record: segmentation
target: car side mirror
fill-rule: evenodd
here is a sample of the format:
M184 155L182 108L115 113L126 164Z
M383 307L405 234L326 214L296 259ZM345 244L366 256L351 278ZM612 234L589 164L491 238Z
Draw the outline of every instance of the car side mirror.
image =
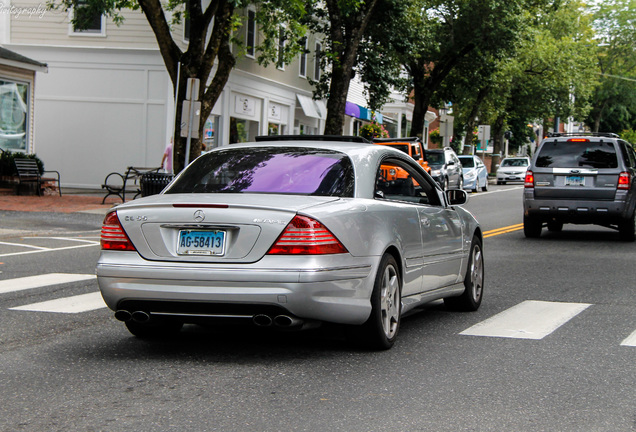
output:
M448 166L455 165L455 162L451 160L451 162L450 160L447 164Z
M468 196L466 192L467 191L455 189L445 191L448 203L451 205L461 205L465 204L468 200Z

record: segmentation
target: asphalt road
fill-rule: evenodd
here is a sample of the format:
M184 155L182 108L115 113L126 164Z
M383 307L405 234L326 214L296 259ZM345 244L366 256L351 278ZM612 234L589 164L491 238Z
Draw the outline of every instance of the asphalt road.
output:
M544 233L540 239L525 239L521 230L521 187L509 185L472 195L466 207L478 217L485 231L486 285L483 306L475 313L448 312L438 302L403 320L399 342L388 352L369 352L350 347L338 329L299 333L269 333L247 329L187 327L178 338L151 342L137 340L103 307L94 303L98 288L93 276L102 216L0 212L0 431L636 431L636 335L634 288L636 244L620 242L615 231L591 226L565 226L563 233ZM518 317L525 318L527 327L515 328ZM68 281L68 273L81 280ZM23 289L15 292L19 280Z

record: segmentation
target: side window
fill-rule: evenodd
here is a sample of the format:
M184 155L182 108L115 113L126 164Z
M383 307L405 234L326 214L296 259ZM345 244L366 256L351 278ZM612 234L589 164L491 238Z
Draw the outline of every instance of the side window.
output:
M636 167L636 163L633 149L632 149L631 145L628 144L622 141L619 141L619 145L626 165L629 167Z
M420 150L419 145L413 145L411 146L412 150L412 154L414 159L419 161L421 158Z
M375 198L396 201L408 202L418 204L441 205L440 199L434 185L430 183L413 167L404 161L396 159L386 159L382 163L376 176L375 193Z

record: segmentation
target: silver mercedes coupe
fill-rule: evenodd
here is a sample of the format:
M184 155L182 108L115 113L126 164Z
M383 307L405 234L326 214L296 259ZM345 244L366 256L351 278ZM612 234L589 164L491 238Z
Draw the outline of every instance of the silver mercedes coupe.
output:
M284 329L301 329L328 323L344 325L351 340L373 349L389 349L397 338L402 316L420 305L440 299L452 310L475 311L482 301L484 274L482 231L474 217L460 206L468 200L464 190L442 191L433 179L409 156L390 147L374 145L350 137L266 137L255 142L221 147L197 158L158 195L142 198L117 206L105 217L101 234L101 253L96 269L100 290L107 305L136 337L156 337L180 331L184 323L242 322L257 326Z

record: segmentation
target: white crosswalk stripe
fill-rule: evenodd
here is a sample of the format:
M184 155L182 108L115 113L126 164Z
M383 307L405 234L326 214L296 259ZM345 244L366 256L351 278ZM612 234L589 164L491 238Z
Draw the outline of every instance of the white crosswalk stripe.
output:
M95 279L97 276L90 274L79 274L57 273L49 273L40 275L4 280L0 280L0 294L31 289L60 284L88 280Z
M462 335L530 339L542 339L573 318L591 305L582 303L570 303L535 301L525 301L461 332Z
M460 335L540 340L552 333L592 305L585 303L572 303L529 300L520 303L473 326L461 332ZM99 291L97 291L9 308L10 310L19 311L73 314L97 310L107 307ZM40 275L4 280L0 280L0 294L76 282L96 280L96 275L89 274L50 273ZM636 330L620 343L621 346L636 347Z
M99 309L107 307L102 298L101 294L97 292L90 293L73 296L16 307L9 309L14 310L41 312L68 313L80 313Z
M624 340L621 342L621 346L629 346L636 347L636 331L633 332L633 333Z

